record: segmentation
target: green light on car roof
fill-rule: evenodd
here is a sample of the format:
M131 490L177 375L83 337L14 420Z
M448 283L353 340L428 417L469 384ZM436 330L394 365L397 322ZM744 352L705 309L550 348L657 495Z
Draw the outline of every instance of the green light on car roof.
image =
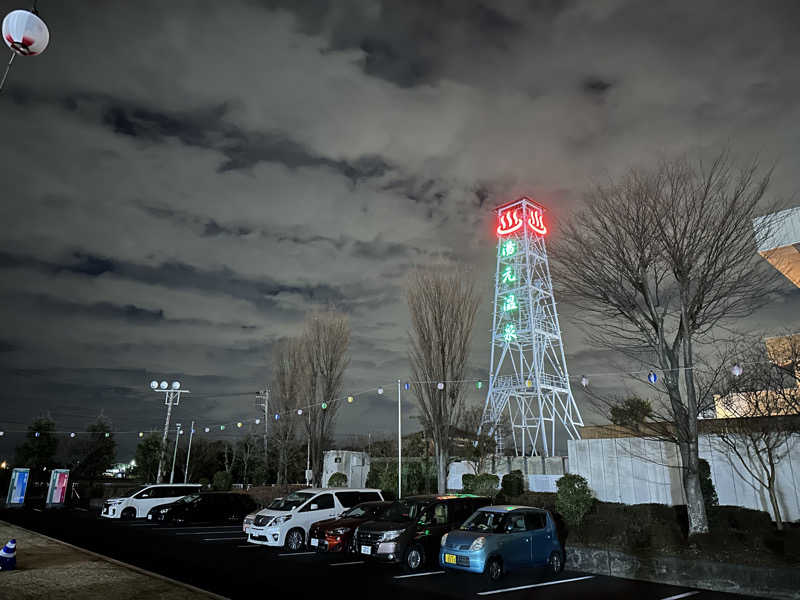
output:
M505 510L509 511L514 510L514 507L513 506L509 506L505 508L507 509Z

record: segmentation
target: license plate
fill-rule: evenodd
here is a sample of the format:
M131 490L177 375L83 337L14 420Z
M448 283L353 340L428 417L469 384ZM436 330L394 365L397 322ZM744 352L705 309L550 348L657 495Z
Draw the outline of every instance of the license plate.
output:
M371 546L364 546L362 545L360 551L361 549L361 554L370 555L371 555L372 550Z
M445 562L451 564L456 564L456 556L452 554L445 554Z
M311 544L311 546L315 547L319 546L319 540L315 538L311 538L310 542Z

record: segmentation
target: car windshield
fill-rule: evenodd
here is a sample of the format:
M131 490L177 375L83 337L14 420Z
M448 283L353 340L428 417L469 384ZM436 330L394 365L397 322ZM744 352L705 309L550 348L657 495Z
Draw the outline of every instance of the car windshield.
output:
M342 513L341 518L357 518L366 516L375 511L367 506L358 505Z
M476 531L496 533L501 533L507 516L506 514L490 511L477 511L459 528L464 531Z
M176 501L176 505L178 503L192 503L197 501L201 498L199 494L191 494L181 498Z
M121 497L124 497L128 498L132 497L142 491L146 489L151 486L139 486L141 487L134 488L128 491L121 495Z
M299 506L314 496L316 494L305 492L294 492L278 501L273 503L268 507L272 510L283 511L290 511Z
M279 506L283 498L277 498L273 500L267 505L268 510L269 509L274 509L278 506Z
M403 500L399 500L394 502L385 510L380 514L377 520L381 521L398 522L416 520L428 503L423 501Z

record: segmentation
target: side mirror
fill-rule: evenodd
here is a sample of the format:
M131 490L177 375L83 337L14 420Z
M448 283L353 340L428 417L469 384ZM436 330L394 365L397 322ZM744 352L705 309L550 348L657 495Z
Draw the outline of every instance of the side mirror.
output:
M312 503L309 508L309 510L314 511L314 510L318 510L318 504L314 503Z

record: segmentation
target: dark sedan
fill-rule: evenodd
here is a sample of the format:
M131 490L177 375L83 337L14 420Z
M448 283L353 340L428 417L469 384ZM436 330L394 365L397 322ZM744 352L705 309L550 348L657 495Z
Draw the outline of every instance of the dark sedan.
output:
M188 495L174 502L153 507L149 512L147 517L150 521L181 524L195 522L213 522L232 521L239 522L248 514L257 509L258 505L245 493L209 492Z
M366 502L357 505L344 512L337 518L320 521L311 525L309 532L309 547L321 552L353 552L353 533L357 526L366 521L373 520L384 510L391 505L391 502Z

